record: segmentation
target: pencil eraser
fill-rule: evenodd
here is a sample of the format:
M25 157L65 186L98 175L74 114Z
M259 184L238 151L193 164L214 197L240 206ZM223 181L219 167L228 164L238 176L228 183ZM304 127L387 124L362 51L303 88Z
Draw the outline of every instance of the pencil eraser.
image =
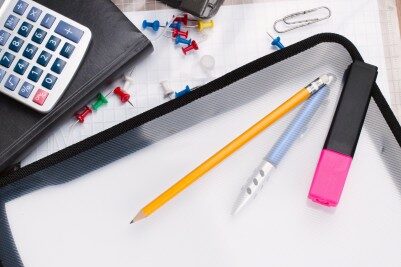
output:
M343 154L327 149L323 149L313 178L309 193L308 198L315 202L325 206L333 207L337 206L338 202L339 202L352 160L351 156Z

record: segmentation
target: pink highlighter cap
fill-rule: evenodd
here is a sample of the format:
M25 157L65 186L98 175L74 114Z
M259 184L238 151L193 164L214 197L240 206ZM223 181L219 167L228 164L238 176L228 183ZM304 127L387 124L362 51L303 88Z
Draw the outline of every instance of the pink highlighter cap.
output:
M325 206L334 207L338 204L352 160L351 156L342 154L328 149L323 149L313 178L308 197L311 200Z

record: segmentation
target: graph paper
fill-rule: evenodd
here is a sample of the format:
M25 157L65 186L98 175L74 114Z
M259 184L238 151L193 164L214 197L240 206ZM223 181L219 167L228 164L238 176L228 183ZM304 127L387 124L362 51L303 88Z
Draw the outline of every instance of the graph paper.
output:
M387 31L382 34L382 20L379 6L375 1L367 0L347 1L343 0L335 1L323 1L309 0L307 1L273 1L238 5L229 1L221 9L215 18L215 28L203 35L194 32L190 35L200 42L200 51L184 57L179 47L174 46L171 40L163 37L156 40L157 34L147 30L143 32L154 42L155 52L142 62L133 71L134 84L129 87L129 91L133 96L132 102L134 106L122 105L117 98L111 95L107 106L91 115L83 125L74 123L73 118L64 125L54 131L22 164L25 165L30 163L137 115L168 100L164 99L160 81L167 81L170 87L176 91L182 90L186 85L195 87L224 74L260 57L275 51L270 45L271 41L266 33L267 29L272 32L272 25L275 20L290 13L323 5L329 6L333 13L332 18L320 23L282 35L283 42L288 45L321 32L334 32L344 35L354 42L367 62L377 65L380 70L378 82L384 94L388 100L398 98L390 97L390 89L394 89L400 81L397 75L397 70L388 66L397 66L397 61L393 59L392 54L399 55L399 50L395 49L396 38L390 39L391 32ZM124 10L126 15L139 29L143 19L152 20L157 19L164 21L170 19L173 14L179 15L179 11L169 9L162 3L137 1L133 3L120 1L116 3ZM199 61L203 55L212 55L216 60L216 65L212 73L205 73L200 66ZM123 81L118 80L103 93L107 93L117 86L122 86ZM386 52L383 48L383 44L394 48ZM390 40L383 40L381 36L388 36ZM384 61L391 58L391 64ZM389 84L388 76L393 80Z
M391 95L391 104L394 111L399 119L401 118L401 43L399 23L397 13L396 0L377 0L379 10L380 22L382 31L383 43L385 54L386 65L388 72L389 87ZM121 10L126 12L133 11L141 11L152 10L169 9L167 5L155 0L112 0ZM244 4L266 2L266 3L273 2L272 0L226 0L224 5L239 5Z

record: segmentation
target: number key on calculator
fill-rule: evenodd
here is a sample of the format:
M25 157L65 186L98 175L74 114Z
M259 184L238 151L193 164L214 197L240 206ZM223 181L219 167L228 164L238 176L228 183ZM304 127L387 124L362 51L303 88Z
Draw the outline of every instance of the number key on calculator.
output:
M30 0L7 0L1 5L0 13L0 92L42 113L47 113L52 109L61 97L77 71L91 40L91 31L86 27L42 5Z

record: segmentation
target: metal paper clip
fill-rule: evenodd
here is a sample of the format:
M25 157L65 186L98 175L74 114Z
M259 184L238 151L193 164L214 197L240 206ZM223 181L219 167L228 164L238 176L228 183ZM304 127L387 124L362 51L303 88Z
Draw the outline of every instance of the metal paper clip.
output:
M312 24L328 19L331 17L331 10L327 7L323 6L311 9L290 14L274 22L274 30L278 33L283 33L299 28ZM320 11L323 10L327 11L327 14L324 16L306 19L294 20L295 18L312 13L318 12ZM287 28L279 29L278 25L283 23L283 27Z

